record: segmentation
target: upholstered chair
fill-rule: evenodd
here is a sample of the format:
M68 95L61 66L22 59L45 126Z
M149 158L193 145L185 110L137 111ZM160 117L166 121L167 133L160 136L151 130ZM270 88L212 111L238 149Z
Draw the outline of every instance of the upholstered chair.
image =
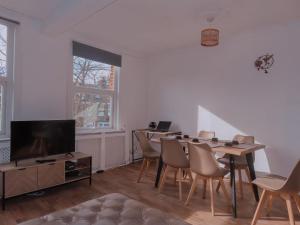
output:
M242 170L244 170L250 184L252 180L250 174L248 167L247 161L245 156L236 156L234 157L235 161L235 167L238 172L239 186L240 197L243 199L243 187L242 174ZM249 136L237 135L233 138L234 141L238 141L239 143L250 144L254 144L255 141L253 136ZM229 168L229 163L230 165L229 158L229 157L226 153L223 157L218 159L218 163L219 162L225 165L225 168ZM217 190L218 191L220 186L221 185L218 185ZM253 160L255 155L253 152Z
M159 192L162 192L167 177L170 172L173 171L175 172L175 178L179 185L179 200L182 200L182 182L190 182L190 184L192 180L192 176L190 170L190 164L183 149L183 147L179 142L179 141L175 139L165 138L161 138L161 143L162 159L165 166L165 167L161 182L160 181ZM183 176L183 172L187 174L187 176ZM176 173L177 175L177 180L176 177Z
M223 180L224 176L229 172L227 169L220 167L214 156L214 154L211 149L209 145L205 143L201 144L189 142L188 147L190 156L189 158L191 171L196 174L193 181L188 197L185 204L187 205L189 202L197 186L198 179L202 179L206 182L208 179L210 188L211 206L211 211L213 216L215 215L214 202L214 198L213 181L216 180L220 182L222 190L223 190L225 197L230 205L230 199Z
M288 209L288 214L290 222L290 225L295 225L295 221L292 208L292 200L294 200L296 204L297 208L300 214L300 198L298 194L300 191L300 161L299 159L289 176L286 178L275 175L268 175L264 177L258 178L253 181L254 184L263 189L263 191L253 219L251 225L255 225L261 214L264 204L268 200L269 202L268 207L268 211L270 211L272 204L272 198L277 196L281 198L286 201L287 211Z
M158 161L160 157L160 153L154 150L150 144L149 141L146 136L145 132L141 131L136 131L135 133L138 141L142 150L143 158L143 162L140 171L137 181L138 182L140 182L141 179L145 169L146 169L146 173L148 170L151 162L155 161L158 165Z

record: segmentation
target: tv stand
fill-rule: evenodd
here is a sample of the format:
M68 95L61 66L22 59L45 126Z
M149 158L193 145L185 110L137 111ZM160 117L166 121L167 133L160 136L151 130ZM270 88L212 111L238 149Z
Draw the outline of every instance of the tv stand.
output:
M2 209L5 210L5 203L7 199L18 196L31 193L74 182L86 179L89 180L89 184L91 185L92 179L92 156L78 152L73 152L73 157L71 158L63 154L59 155L53 160L53 156L44 158L42 163L37 162L36 159L17 161L6 164L0 165L0 194L2 201ZM71 160L76 166L68 169L66 166L66 162Z

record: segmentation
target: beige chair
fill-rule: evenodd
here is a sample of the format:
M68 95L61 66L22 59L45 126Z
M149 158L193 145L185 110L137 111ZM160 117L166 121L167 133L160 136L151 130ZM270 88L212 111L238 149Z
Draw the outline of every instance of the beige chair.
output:
M145 134L145 132L141 131L136 131L135 133L138 141L142 150L143 156L143 162L140 171L137 181L137 182L141 182L140 181L145 169L146 169L146 173L148 170L151 162L156 161L157 164L160 157L160 153L154 150L150 144Z
M252 180L250 174L246 158L245 156L236 156L234 157L235 161L235 167L237 171L238 169L239 184L239 188L240 196L243 200L243 188L242 173L242 169L243 171L244 169L250 184ZM255 141L253 136L249 136L237 135L232 139L239 142L240 143L250 144L254 144ZM229 157L226 153L222 158L218 159L218 162L225 164L225 168L229 168ZM218 185L217 189L217 193L220 187L220 185ZM253 153L253 160L255 155Z
M213 131L205 131L203 130L199 132L198 137L205 139L211 139L215 137L215 132Z
M220 167L214 156L214 154L211 149L209 145L205 143L203 144L197 144L189 142L188 145L191 171L196 174L193 181L188 197L185 204L188 204L196 188L198 179L202 179L205 181L209 181L210 188L211 204L211 210L213 217L215 213L214 204L214 198L213 181L217 179L220 183L226 199L230 203L230 199L225 186L223 179L225 175L229 172L227 169ZM204 190L205 192L206 186Z
M258 205L253 219L251 225L255 225L260 216L263 207L265 202L269 199L268 211L270 211L272 204L272 199L274 196L278 196L285 200L288 212L290 223L290 225L295 225L294 215L293 214L291 202L293 198L300 214L300 198L298 194L300 191L300 159L294 168L288 178L284 178L276 175L271 175L256 179L252 182L263 189L263 191Z
M169 173L173 170L175 174L175 182L178 181L179 187L179 200L182 200L182 182L187 182L187 181L191 183L192 179L192 176L190 170L190 165L182 146L176 139L165 138L161 138L161 144L162 158L165 165L165 167L162 179L160 183L159 190L159 192L161 192L164 186L167 177ZM185 179L183 175L184 171L187 175ZM176 178L177 173L178 174L178 178ZM186 179L188 177L190 179Z

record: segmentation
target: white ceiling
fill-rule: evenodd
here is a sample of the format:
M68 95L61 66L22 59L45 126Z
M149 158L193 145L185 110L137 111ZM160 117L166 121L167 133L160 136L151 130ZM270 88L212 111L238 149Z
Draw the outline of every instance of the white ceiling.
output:
M43 19L43 20L50 16L51 14L58 6L60 4L66 0L0 0L0 6L19 12L25 15L39 19Z
M274 24L284 24L289 21L300 19L300 0L0 0L0 5L29 16L41 19L47 25L56 18L59 28L55 31L72 30L90 37L108 42L142 55L146 55L195 44L199 43L201 29L208 26L207 17L213 16L216 18L210 25L221 29L221 38L227 37L235 33L260 27L270 26ZM64 24L64 20L69 21Z

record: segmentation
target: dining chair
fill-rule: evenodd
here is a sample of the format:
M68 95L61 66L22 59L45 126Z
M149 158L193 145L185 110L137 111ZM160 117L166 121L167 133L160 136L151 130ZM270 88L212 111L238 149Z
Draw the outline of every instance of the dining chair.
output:
M289 176L286 178L275 175L268 175L264 177L258 178L252 182L263 189L261 197L254 215L251 225L255 225L260 217L264 204L269 199L268 210L269 212L273 204L269 201L272 201L272 198L277 196L281 198L286 201L286 203L290 224L291 225L295 225L295 221L292 208L292 199L295 201L297 208L300 214L300 198L298 194L300 191L300 161L299 159Z
M239 186L240 197L243 199L244 196L243 191L243 185L242 174L242 170L244 170L250 184L252 180L250 174L247 161L245 156L234 156L235 162L235 168L238 172ZM237 135L233 138L234 141L238 141L239 143L250 144L254 144L255 141L253 136L249 136ZM229 155L225 154L223 157L218 159L218 163L219 162L225 165L225 168L229 168L230 166ZM217 192L219 191L220 185L219 183L217 187ZM255 155L253 152L253 159L255 159Z
M165 138L161 138L161 144L162 158L164 165L165 163L165 168L163 174L162 179L159 186L159 192L162 192L167 177L170 172L173 171L175 172L175 182L178 182L179 186L179 200L182 200L182 182L189 182L191 183L193 178L192 177L190 170L190 164L187 158L182 146L179 142L179 141L175 139ZM188 175L187 176L183 176L183 172L184 172ZM178 176L176 179L176 174L178 174Z
M145 169L147 173L149 168L151 162L156 161L157 165L160 157L160 153L154 150L150 144L149 141L146 136L145 132L141 131L136 131L135 134L142 150L143 158L143 160L139 175L137 181L139 183L141 179Z
M214 202L214 198L213 181L217 179L220 183L226 199L230 206L230 199L223 180L224 176L229 172L227 169L220 167L218 163L215 158L214 154L210 146L205 143L201 144L197 144L189 142L188 147L190 156L189 158L191 171L196 174L193 181L188 197L185 203L187 206L197 186L198 179L203 179L201 180L209 181L210 188L211 206L211 211L213 216L215 215Z
M198 137L205 139L211 139L215 137L215 132L213 131L206 131L202 130L198 133Z

